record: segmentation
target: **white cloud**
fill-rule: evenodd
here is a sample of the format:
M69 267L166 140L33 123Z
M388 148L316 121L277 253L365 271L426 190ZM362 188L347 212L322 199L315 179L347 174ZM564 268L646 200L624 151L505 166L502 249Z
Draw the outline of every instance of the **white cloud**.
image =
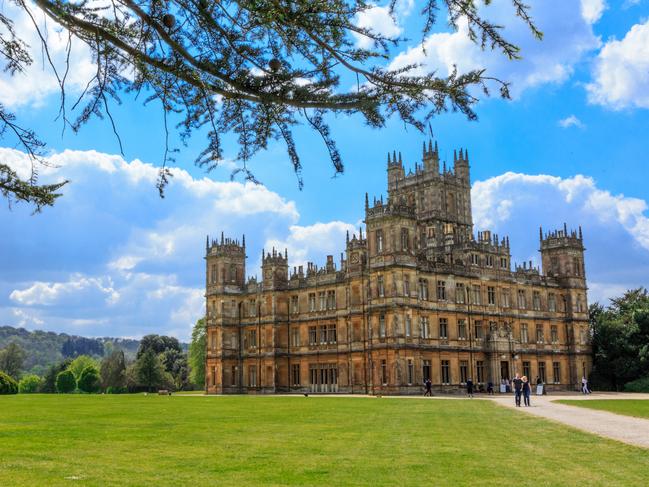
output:
M80 275L73 275L67 282L36 282L24 290L14 290L8 297L17 304L32 306L75 305L85 305L103 302L107 304L113 304L119 300L120 294L114 289L110 279L90 278Z
M482 229L488 228L502 235L509 233L513 256L520 262L532 258L538 263L538 255L530 255L530 249L538 249L538 225L546 229L561 228L566 221L570 227L582 226L586 250L586 267L591 300L603 300L619 294L619 290L649 285L649 218L647 201L619 194L615 195L598 187L593 179L582 175L566 178L547 175L532 175L509 172L499 176L475 182L472 188L472 203L476 227Z
M390 13L389 3L383 7L373 3L369 3L369 8L357 14L355 25L359 27L368 29L377 34L390 38L399 37L403 31L401 24L410 14L414 5L414 0L397 0L394 10L394 18ZM357 33L353 33L359 47L367 49L372 47L373 41L369 38L363 35Z
M13 20L16 33L30 48L30 52L34 62L24 72L13 75L4 71L0 71L0 103L11 108L27 105L41 106L47 97L59 91L59 85L41 49L41 42L32 21L24 10L12 2L3 2L1 7L4 15ZM68 38L67 33L48 18L31 2L26 3L44 36L47 39L51 58L61 77L65 71ZM96 72L91 56L89 48L81 42L73 39L70 57L70 67L66 80L66 86L72 92L80 92Z
M581 0L581 12L584 19L587 23L593 24L597 22L601 17L604 11L607 7L605 0Z
M612 39L606 42L595 60L592 76L594 81L587 85L588 96L590 103L602 105L615 110L632 107L641 108L649 108L649 19L643 23L633 25L622 40Z
M396 56L389 67L395 69L411 64L420 64L419 72L435 71L442 75L449 74L455 65L461 74L473 69L487 69L487 75L511 82L511 93L514 98L519 97L524 90L537 86L550 83L561 84L573 74L575 64L581 60L585 54L597 48L601 42L593 33L591 24L583 19L579 3L560 0L528 1L532 7L531 13L536 25L545 34L542 42L534 39L527 26L515 16L509 1L494 2L481 10L491 22L506 26L503 33L506 38L521 48L522 60L510 61L499 51L483 50L468 39L468 27L466 21L460 21L457 32L431 34L424 40L423 47L419 45L410 48Z
M575 127L580 128L584 128L585 126L575 115L571 115L567 117L558 121L558 125L563 128Z

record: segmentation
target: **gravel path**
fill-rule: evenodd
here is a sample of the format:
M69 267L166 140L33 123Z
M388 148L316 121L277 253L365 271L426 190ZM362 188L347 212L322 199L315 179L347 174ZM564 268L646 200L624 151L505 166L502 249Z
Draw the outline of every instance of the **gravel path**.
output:
M517 409L530 414L559 422L588 432L636 446L649 448L649 420L616 414L608 412L560 404L552 402L560 399L581 400L606 399L649 399L649 394L633 394L596 393L586 396L573 394L569 395L532 396L531 401L532 406L515 408L513 395L496 396L491 399L503 406Z

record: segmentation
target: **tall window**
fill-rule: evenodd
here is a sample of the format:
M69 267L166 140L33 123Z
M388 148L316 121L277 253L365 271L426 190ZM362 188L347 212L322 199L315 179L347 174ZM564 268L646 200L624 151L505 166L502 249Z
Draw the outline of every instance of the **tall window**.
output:
M313 346L317 344L317 330L316 326L310 326L309 329L309 345Z
M523 323L519 326L521 326L521 342L524 343L528 343L529 341L528 329L528 325L527 323Z
M507 269L508 267L507 258L503 257L501 257L500 260L500 265L501 269Z
M536 327L536 339L537 343L543 343L544 341L544 335L543 324L537 324Z
M561 381L560 370L560 362L553 362L553 382L558 385Z
M216 345L216 337L217 337L216 333L211 333L210 336L210 348L213 350L217 348Z
M465 340L467 337L467 331L466 322L464 319L460 319L459 321L458 319L458 339L461 340Z
M470 259L472 265L479 265L480 261L479 256L478 254L471 254Z
M337 332L336 325L335 323L333 324L329 324L327 327L327 340L329 344L333 344L337 343Z
M428 300L428 281L425 279L420 279L419 282L419 299L424 300Z
M531 365L529 361L523 361L523 375L528 377L530 381L532 380L531 373Z
M319 343L323 345L327 343L327 325L320 325L319 328Z
M257 348L257 330L252 329L254 330L249 330L248 347L253 349Z
M301 382L300 377L300 364L292 364L292 385L295 386L299 386Z
M441 383L445 385L451 384L450 383L450 367L449 360L442 360L441 363Z
M574 273L576 276L580 276L581 274L580 263L578 258L576 257L573 258L573 263Z
M407 228L402 228L401 231L401 247L402 251L408 251L409 249L409 232Z
M308 295L309 303L309 310L310 312L314 312L316 309L316 297L315 293L311 293Z
M213 284L217 282L217 268L216 264L212 264L211 269L211 283Z
M421 332L420 334L422 338L427 339L430 337L429 322L428 317L422 316L420 318L420 324Z
M437 299L440 300L446 300L446 290L445 281L437 281Z
M542 382L545 383L546 381L546 371L545 362L539 362L538 365L538 374Z
M476 372L477 376L476 379L478 383L483 383L484 381L485 373L484 375L485 369L484 361L480 360L476 362Z
M558 328L556 325L552 325L551 328L551 342L554 343L558 343L559 339L558 338Z
M538 291L533 291L533 309L537 311L542 309L541 308L541 299L540 292Z
M229 270L229 280L232 282L236 281L236 268L235 264L231 264Z
M381 376L381 382L383 385L387 385L388 381L387 372L387 364L385 359L381 360L381 366L380 370Z
M298 327L293 327L291 330L291 346L294 347L299 347L300 345L300 331Z
M326 293L325 291L321 291L318 293L319 301L319 310L322 311L326 309Z
M231 386L236 386L237 384L237 366L233 366L235 365L231 366L231 377L230 375L231 381Z
M460 360L460 381L462 384L466 384L468 376L468 361L466 360Z
M291 311L294 315L299 313L299 296L296 295L291 297Z
M379 253L383 252L384 246L384 244L383 231L379 229L379 230L376 231L376 245L377 253Z
M409 297L410 295L410 281L409 277L404 277L403 284L403 291L404 289L403 295Z
M439 333L440 339L448 339L448 325L447 318L440 318L439 321Z
M384 280L383 275L379 275L377 278L377 288L378 296L380 297L384 297L385 293L384 284Z
M473 304L480 305L481 303L481 290L480 285L475 284L477 285L473 285L472 290L473 288Z
M411 317L408 313L405 316L405 335L406 337L410 337L412 333L412 328Z
M475 335L474 333L476 340L482 340L484 337L484 330L483 326L482 321L478 320L474 322Z
M488 304L491 305L495 305L496 303L496 294L495 287L489 285L487 289L488 293Z
M380 313L379 318L379 335L381 338L385 338L386 334L386 324L385 315Z
M327 308L328 310L332 310L336 309L336 294L335 290L329 290L331 291L327 291Z
M431 361L429 360L423 360L423 368L422 366L423 380L425 381L429 379L431 379Z
M407 379L408 385L409 385L413 384L414 380L414 364L412 359L408 359L407 364Z
M257 366L255 365L250 365L249 368L249 386L252 387L256 387L257 385Z
M510 290L508 289L503 289L502 292L502 307L509 308L510 306Z
M465 304L466 299L465 292L465 288L463 283L456 283L456 292L455 290L456 303L463 304Z
M556 312L556 297L554 293L549 293L548 298L548 310L551 312Z
M487 255L486 258L486 267L493 267L494 259L492 255Z
M518 290L517 296L518 300L517 299L518 308L521 309L526 309L527 305L526 304L526 298L525 291L523 290Z

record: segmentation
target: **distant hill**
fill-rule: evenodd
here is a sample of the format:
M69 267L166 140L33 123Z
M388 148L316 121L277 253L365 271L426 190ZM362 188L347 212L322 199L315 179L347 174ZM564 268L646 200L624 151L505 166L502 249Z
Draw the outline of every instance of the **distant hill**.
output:
M42 375L49 365L58 362L67 357L74 357L84 354L100 358L116 349L123 350L128 360L134 358L139 346L139 340L107 337L99 338L89 338L61 333L42 331L29 331L22 328L16 328L9 326L0 326L0 350L13 341L17 343L27 352L26 362L24 367L25 371ZM183 344L183 349L187 345Z

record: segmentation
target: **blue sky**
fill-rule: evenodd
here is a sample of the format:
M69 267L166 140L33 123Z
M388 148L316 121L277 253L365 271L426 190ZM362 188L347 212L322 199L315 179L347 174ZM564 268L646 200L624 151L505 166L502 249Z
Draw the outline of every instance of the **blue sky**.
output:
M202 310L204 234L245 234L249 246L248 275L258 274L261 246L288 247L291 266L310 260L322 265L326 254L338 255L343 249L345 231L361 225L365 191L377 196L385 191L386 152L400 150L408 166L419 161L423 135L392 119L382 131L366 128L359 117L331 117L330 122L345 163L345 173L335 178L324 147L309 129L297 129L295 136L304 166L304 191L299 191L283 145L275 144L248 164L264 186L228 181L233 162L207 175L192 165L203 141L199 133L179 155L179 168L164 200L159 200L153 181L165 146L159 109L125 97L123 106L114 108L125 150L124 158L107 122L95 120L77 134L61 133L55 84L38 62L25 78L16 79L0 73L0 101L14 110L23 124L34 128L47 143L57 167L42 172L43 181L65 177L71 180L57 206L33 216L27 206L0 207L0 324L61 331L92 336L140 336L147 333L168 333L185 339ZM485 11L489 17L508 26L507 34L522 48L523 61L508 62L497 53L482 53L467 41L462 24L456 33L442 28L425 39L426 53L422 55L416 2L400 0L396 23L386 15L382 3L358 21L388 34L401 33L412 40L393 53L392 67L413 61L445 74L454 62L460 71L485 66L489 73L512 82L512 101L489 97L475 106L480 120L471 123L459 114L443 114L431 123L442 156L452 160L453 149L468 148L471 157L475 230L489 229L510 237L514 259L538 261L538 227L584 226L590 299L604 301L628 288L649 285L649 234L647 147L649 120L649 1L551 0L530 2L534 16L546 38L537 42L513 17L508 1L497 1ZM75 51L71 90L79 89L93 65L80 45ZM10 140L0 140L0 157L22 171L27 161ZM28 24L5 3L0 8L14 14L18 27ZM226 138L226 156L237 152L234 143Z

